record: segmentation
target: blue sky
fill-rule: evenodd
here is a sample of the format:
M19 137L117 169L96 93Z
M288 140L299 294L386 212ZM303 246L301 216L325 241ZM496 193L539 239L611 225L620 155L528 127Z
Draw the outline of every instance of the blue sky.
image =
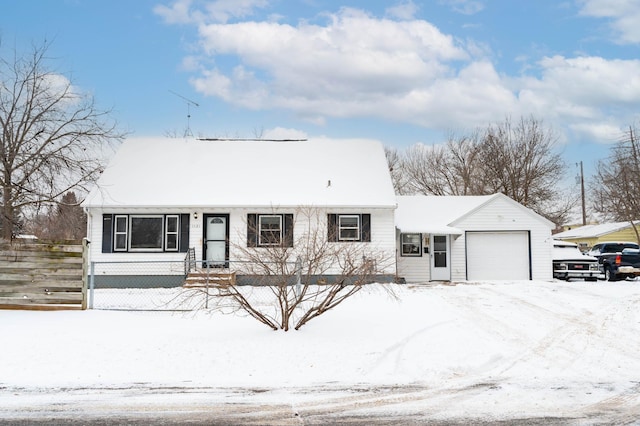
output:
M556 131L567 164L583 161L588 172L629 125L636 124L640 113L640 0L433 0L429 1L237 0L202 1L198 0L4 0L0 20L1 53L50 40L53 68L69 78L78 89L92 93L101 107L112 108L122 128L137 137L184 133L190 113L189 128L196 137L372 137L400 150L415 143L441 144L449 132L463 133L507 118L534 115Z

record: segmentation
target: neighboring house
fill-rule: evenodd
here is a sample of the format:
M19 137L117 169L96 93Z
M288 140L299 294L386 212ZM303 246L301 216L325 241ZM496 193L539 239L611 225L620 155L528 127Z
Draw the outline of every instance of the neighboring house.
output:
M486 196L399 196L395 219L399 250L397 260L398 275L408 282L478 280L552 280L552 244L551 231L554 227L553 223L504 195L499 193Z
M632 225L628 220L623 222L619 222L587 225L578 227L555 234L554 238L578 244L579 248L583 251L587 250L596 244L608 241L621 241L638 242L638 237ZM639 224L636 220L635 227L638 228Z
M301 211L317 210L324 237L337 244L361 244L368 249L386 253L391 261L383 272L391 277L395 275L395 238L394 215L396 200L383 148L380 142L360 139L340 140L323 139L303 141L157 139L132 139L124 142L83 204L88 214L88 238L90 242L90 260L96 269L95 277L103 283L117 285L136 285L137 279L153 266L156 281L179 286L182 270L180 266L190 248L195 252L195 258L214 266L231 266L239 260L241 247L267 248L280 244L289 245L311 222ZM140 262L158 262L156 266L148 264L142 269Z

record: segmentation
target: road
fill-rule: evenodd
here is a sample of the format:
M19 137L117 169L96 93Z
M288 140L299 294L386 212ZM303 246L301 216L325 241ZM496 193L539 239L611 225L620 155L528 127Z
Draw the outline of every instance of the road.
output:
M268 389L164 388L141 386L125 388L89 389L57 389L59 396L58 402L43 390L43 404L33 403L38 400L37 390L2 389L3 392L13 392L11 407L0 408L0 425L34 425L45 424L68 425L90 424L95 425L175 425L179 424L200 425L322 425L330 424L353 425L469 425L501 425L640 424L640 399L637 392L611 399L609 405L601 404L581 408L572 413L560 413L556 416L547 415L539 417L531 416L448 418L446 409L453 404L462 404L485 392L500 392L502 385L493 383L481 383L464 388L435 389L419 386L342 388Z

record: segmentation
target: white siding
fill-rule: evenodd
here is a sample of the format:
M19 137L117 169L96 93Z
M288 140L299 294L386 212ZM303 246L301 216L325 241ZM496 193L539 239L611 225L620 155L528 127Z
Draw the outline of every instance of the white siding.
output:
M393 209L364 209L355 207L339 209L326 209L322 208L306 209L225 208L208 209L200 208L185 208L181 209L171 208L145 209L125 208L104 210L97 208L90 209L88 225L88 235L91 242L89 253L91 262L140 262L155 261L179 262L185 259L185 253L102 253L102 213L127 214L172 214L189 213L190 217L189 247L195 248L196 259L201 260L203 256L203 219L205 214L229 214L230 261L238 260L240 256L239 247L247 247L247 213L267 214L272 213L279 214L294 213L294 241L312 224L318 224L320 237L327 238L327 213L371 213L371 242L361 243L364 255L372 251L381 252L388 261L378 265L388 274L395 274L395 233ZM122 263L117 266L120 274L137 274L133 269L127 269L126 263ZM173 270L179 266L176 262L176 266L166 266L164 273L180 273ZM103 273L116 273L105 269L103 264ZM329 273L338 271L335 267ZM194 219L194 212L199 216Z
M101 209L92 208L88 215L88 228L87 232L89 243L89 261L97 263L95 273L109 275L135 275L148 273L173 275L182 273L184 269L183 262L187 253L175 252L126 252L102 253L103 214L181 214L190 212L184 209L160 209L156 210L142 209L110 209L107 213ZM159 262L148 268L134 262ZM193 237L193 217L190 217L190 223L192 228L190 234L190 242Z
M532 280L552 280L551 229L550 225L527 209L511 200L503 197L498 197L452 224L454 226L465 231L530 231ZM452 239L452 280L467 280L465 254L466 248L465 235Z
M401 256L401 246L400 235L398 235L397 245L398 249L397 262L398 276L404 278L407 283L411 283L428 282L430 279L430 255L423 252L420 256ZM428 243L429 234L421 234L423 250L425 246L425 238Z

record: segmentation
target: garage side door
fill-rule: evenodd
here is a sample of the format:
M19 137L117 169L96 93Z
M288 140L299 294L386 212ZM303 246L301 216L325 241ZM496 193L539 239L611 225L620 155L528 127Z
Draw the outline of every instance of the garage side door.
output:
M467 280L530 280L530 261L529 234L525 231L512 232L466 232L467 262Z

